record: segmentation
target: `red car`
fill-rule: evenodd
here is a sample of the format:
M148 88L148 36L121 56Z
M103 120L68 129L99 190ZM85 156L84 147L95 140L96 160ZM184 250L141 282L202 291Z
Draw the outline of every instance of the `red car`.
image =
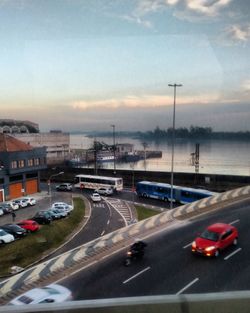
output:
M39 230L40 228L40 226L36 221L32 220L22 220L17 223L17 225L25 229L29 232L34 232Z
M233 226L229 224L220 223L216 223L207 227L206 230L195 239L192 244L192 252L198 254L209 256L213 256L218 257L221 251L231 245L237 245L238 239L238 233L237 229Z

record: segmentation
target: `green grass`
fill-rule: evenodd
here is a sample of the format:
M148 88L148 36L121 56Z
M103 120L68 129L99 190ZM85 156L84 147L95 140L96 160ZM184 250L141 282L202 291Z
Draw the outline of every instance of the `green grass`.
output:
M137 212L138 220L140 221L148 218L160 213L160 212L147 208L146 208L143 206L135 205L136 210Z
M35 233L29 233L26 237L9 244L0 247L0 276L6 275L10 273L10 267L14 265L22 267L25 267L39 259L51 249L54 249L61 245L70 234L75 230L82 220L85 214L85 208L84 201L79 198L74 198L74 209L68 218L54 221L49 225L42 225L39 231Z

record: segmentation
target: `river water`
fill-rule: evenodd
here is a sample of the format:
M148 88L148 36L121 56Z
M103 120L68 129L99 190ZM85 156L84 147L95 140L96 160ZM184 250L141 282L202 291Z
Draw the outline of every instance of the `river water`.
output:
M191 153L195 152L195 144L199 142L200 148L199 173L235 175L250 176L250 142L242 141L207 140L194 142L181 140L176 140L174 148L174 171L178 172L195 173L195 167L191 165ZM171 172L172 144L171 146L171 140L159 144L152 142L147 142L147 150L162 150L162 158L153 159L141 160L133 164L127 163L116 163L116 169L130 169L134 167L135 170L160 171ZM93 146L94 139L81 134L70 134L70 144L71 148L78 148L87 149ZM116 137L116 143L128 143L133 144L135 150L144 150L141 140L122 137ZM113 138L99 137L95 140L113 145ZM113 168L113 162L101 163L101 168Z

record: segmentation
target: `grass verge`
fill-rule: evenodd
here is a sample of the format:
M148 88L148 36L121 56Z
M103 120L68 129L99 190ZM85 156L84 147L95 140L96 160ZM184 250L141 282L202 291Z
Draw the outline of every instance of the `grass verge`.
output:
M26 237L9 244L4 245L0 247L1 262L0 265L0 276L6 275L10 273L10 268L15 265L16 266L25 267L39 259L46 253L51 249L54 249L61 245L65 240L77 227L81 222L85 214L85 206L84 201L80 198L74 198L74 209L71 213L69 217L57 221L53 221L50 225L42 225L39 231L35 233L29 233Z
M160 212L147 208L143 207L145 206L135 205L136 211L137 211L138 221L140 221L148 218L160 213Z

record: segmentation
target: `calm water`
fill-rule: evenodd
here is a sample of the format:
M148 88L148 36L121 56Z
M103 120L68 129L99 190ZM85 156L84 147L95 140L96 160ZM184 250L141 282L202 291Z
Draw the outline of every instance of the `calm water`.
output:
M200 145L200 162L199 173L207 173L250 176L250 142L222 141L213 141L198 141ZM163 153L162 158L152 159L142 160L134 164L134 169L139 170L158 171L171 171L171 158L172 154L171 145L171 141L159 144L152 142L148 143L147 150L161 150ZM178 139L175 144L174 165L174 172L186 172L195 173L195 168L191 164L191 153L195 152L195 142L178 141ZM81 148L86 149L93 146L93 138L89 138L83 135L71 135L70 140L71 148ZM141 141L135 139L120 137L122 138L116 137L116 143L129 143L134 144L134 150L143 150L143 146ZM117 169L129 169L133 167L133 164L125 163L117 163ZM108 144L113 144L113 138L105 138L99 137L95 140L102 142L102 141ZM100 167L107 168L113 168L113 162L108 163L103 163Z

